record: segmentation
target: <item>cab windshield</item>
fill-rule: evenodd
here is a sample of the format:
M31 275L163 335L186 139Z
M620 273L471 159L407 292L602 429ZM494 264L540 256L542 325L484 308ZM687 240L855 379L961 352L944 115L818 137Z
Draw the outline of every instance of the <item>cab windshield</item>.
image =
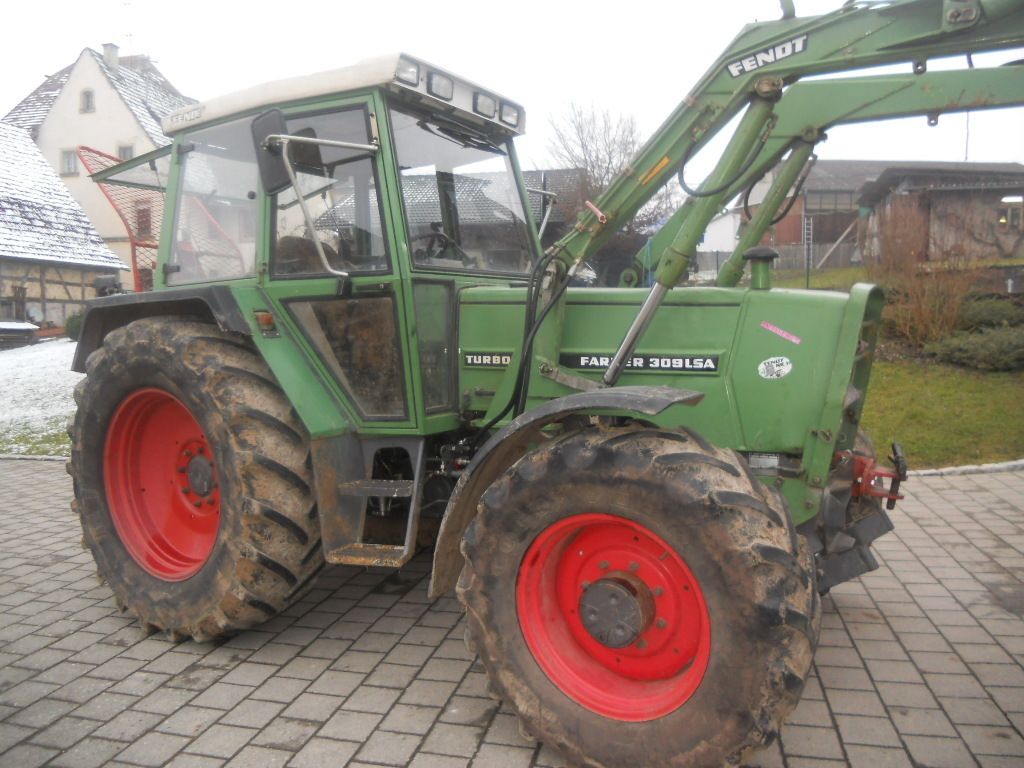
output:
M414 265L428 269L522 274L530 270L532 248L527 222L506 147L494 143L481 132L437 116L419 115L392 106L390 113L399 167L405 215Z

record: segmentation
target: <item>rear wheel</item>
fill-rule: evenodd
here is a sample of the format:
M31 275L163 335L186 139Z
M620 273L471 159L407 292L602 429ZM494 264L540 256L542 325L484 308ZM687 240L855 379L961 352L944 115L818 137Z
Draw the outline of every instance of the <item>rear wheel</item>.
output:
M87 361L87 375L75 390L78 409L71 428L75 507L82 522L84 544L92 551L101 577L109 583L120 606L138 616L144 627L205 640L239 631L270 618L295 601L308 588L323 565L305 432L267 367L245 340L203 323L175 318L147 318L111 332Z
M738 762L749 749L769 743L798 699L811 666L820 611L809 554L799 543L780 497L758 482L735 453L714 448L695 436L636 427L616 430L589 429L557 440L524 457L484 494L480 512L464 538L465 565L457 592L467 608L469 634L496 690L518 713L527 731L564 753L571 763L605 768L719 765Z

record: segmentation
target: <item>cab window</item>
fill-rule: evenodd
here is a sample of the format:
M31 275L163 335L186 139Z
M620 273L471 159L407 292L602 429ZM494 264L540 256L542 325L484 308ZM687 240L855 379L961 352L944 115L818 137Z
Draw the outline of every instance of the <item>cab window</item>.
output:
M293 144L291 155L300 189L315 226L311 232L302 213L295 189L290 186L274 196L275 233L271 258L272 273L276 276L305 277L326 274L313 239L322 242L324 254L331 268L352 273L381 272L389 269L388 253L382 225L382 214L373 157L364 151L310 144ZM326 113L288 118L287 127L289 135L366 144L370 143L368 115L364 106Z
M195 131L186 135L177 147L182 168L172 250L166 272L169 285L242 277L254 274L257 230L257 169L249 118Z
M474 129L435 115L421 115L392 106L390 115L400 173L401 187L411 252L415 266L446 271L472 271L522 274L530 269L532 248L521 199L506 147Z

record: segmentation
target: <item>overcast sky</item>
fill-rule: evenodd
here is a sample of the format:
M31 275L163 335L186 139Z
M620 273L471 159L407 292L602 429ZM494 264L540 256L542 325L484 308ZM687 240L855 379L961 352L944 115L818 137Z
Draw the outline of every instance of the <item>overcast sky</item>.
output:
M482 0L412 1L402 0L302 0L298 2L259 3L216 0L168 4L147 0L38 0L7 5L0 47L0 115L4 114L49 75L72 62L85 46L100 50L103 42L117 43L123 54L148 54L180 92L201 100L270 80L344 66L366 57L402 49L520 101L526 108L528 134L517 142L524 168L543 167L547 162L548 120L564 114L569 101L634 115L644 136L653 132L747 21L775 19L781 14L776 0L721 0L714 2L631 0L627 3L521 0L504 4ZM937 128L927 128L924 117L835 130L818 152L821 157L899 160L963 160L966 148L970 161L1024 161L1024 108L972 114L968 141L964 115L944 116ZM843 0L796 0L798 15L811 15L837 9ZM1020 51L975 59L977 64L1020 58Z

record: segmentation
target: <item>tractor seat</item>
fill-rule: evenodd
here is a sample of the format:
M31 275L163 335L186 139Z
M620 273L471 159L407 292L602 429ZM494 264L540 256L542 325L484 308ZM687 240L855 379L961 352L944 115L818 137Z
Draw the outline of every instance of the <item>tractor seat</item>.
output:
M324 272L315 244L311 239L297 236L284 236L278 240L275 253L276 272L280 274L320 274ZM329 244L323 243L324 254L331 265L337 268L338 254Z

